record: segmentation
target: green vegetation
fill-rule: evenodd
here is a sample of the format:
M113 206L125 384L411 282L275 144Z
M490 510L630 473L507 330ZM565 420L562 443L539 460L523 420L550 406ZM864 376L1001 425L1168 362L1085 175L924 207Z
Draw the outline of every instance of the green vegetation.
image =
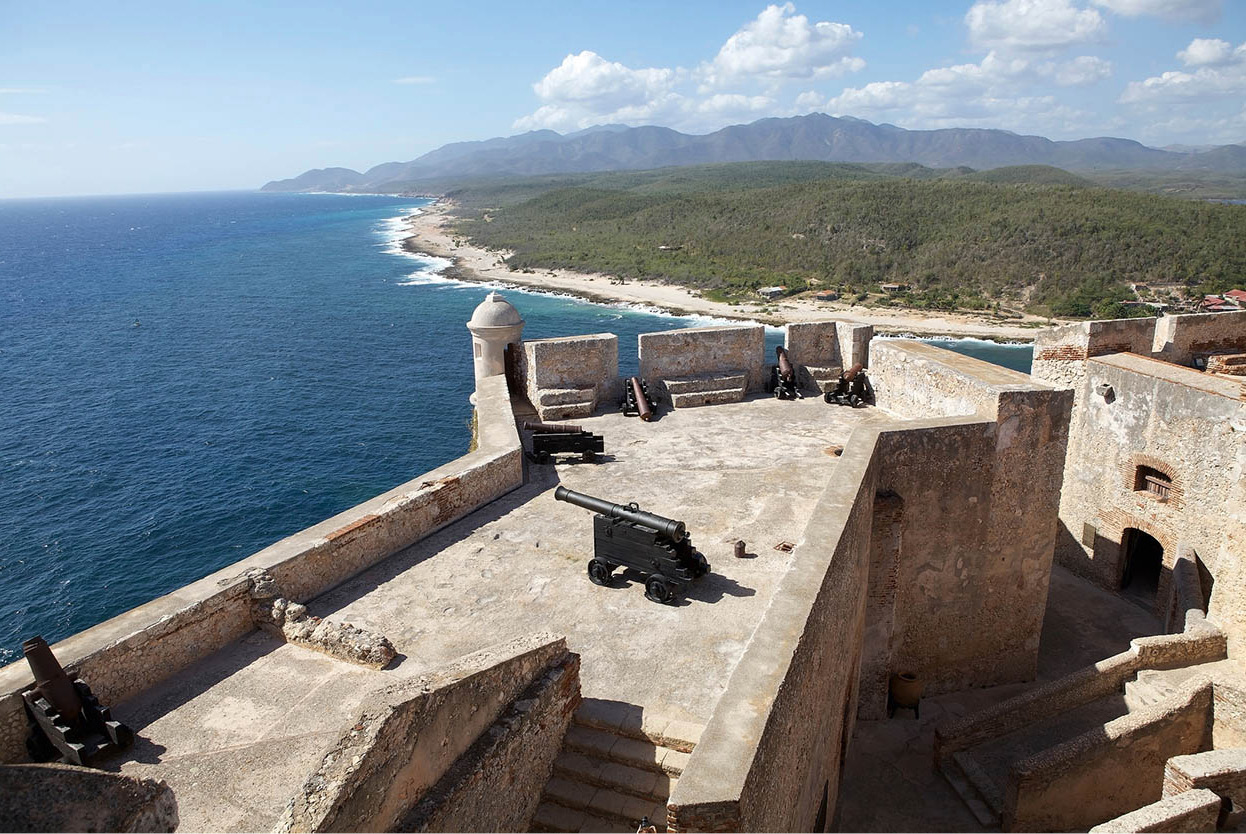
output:
M790 292L836 287L844 297L871 298L883 283L904 284L908 289L880 302L930 309L996 309L1001 302L1061 316L1129 315L1127 282L1183 284L1192 292L1217 292L1241 283L1246 273L1246 208L1086 186L1082 178L1040 165L975 173L967 169L935 170L916 165L860 165L796 162L697 166L652 171L570 175L464 183L448 193L459 205L459 233L480 245L513 250L511 269L567 268L685 284L722 299L738 299L765 285L786 285Z

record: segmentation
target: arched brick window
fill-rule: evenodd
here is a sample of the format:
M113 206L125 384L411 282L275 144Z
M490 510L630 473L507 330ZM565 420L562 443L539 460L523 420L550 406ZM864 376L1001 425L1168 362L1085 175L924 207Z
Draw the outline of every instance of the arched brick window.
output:
M1149 493L1161 501L1168 501L1172 487L1172 478L1166 473L1156 468L1145 465L1138 465L1135 472L1134 485L1134 491Z

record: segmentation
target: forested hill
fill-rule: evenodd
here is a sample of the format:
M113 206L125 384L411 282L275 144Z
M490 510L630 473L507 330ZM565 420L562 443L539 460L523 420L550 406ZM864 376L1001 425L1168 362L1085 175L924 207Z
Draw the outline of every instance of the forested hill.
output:
M544 177L476 183L449 192L458 205L459 232L480 245L514 251L508 262L514 270L563 267L622 276L664 279L730 298L766 285L785 285L791 290L835 288L846 294L861 294L887 282L912 286L904 301L918 307L979 309L1000 302L1056 315L1103 315L1112 303L1129 297L1127 282L1181 283L1192 291L1218 291L1241 283L1246 274L1246 208L1087 186L1068 172L1036 166L979 173L908 166L863 166L817 163L750 163L610 174Z

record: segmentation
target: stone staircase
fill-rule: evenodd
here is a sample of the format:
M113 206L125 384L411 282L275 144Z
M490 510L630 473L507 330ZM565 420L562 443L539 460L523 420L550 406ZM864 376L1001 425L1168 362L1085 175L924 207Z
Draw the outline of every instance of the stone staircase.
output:
M635 832L642 817L646 817L661 830L666 830L666 803L703 729L690 723L660 719L644 712L641 708L620 702L585 699L577 710L530 827L531 831L579 832Z
M537 392L537 400L534 404L542 421L555 421L588 417L593 416L597 403L597 391L592 387L581 389L577 388L563 389L542 389Z
M747 387L747 373L742 370L716 374L706 374L677 378L663 379L664 383L674 408L684 408L716 404L741 402L744 398Z
M1125 702L1131 712L1156 703L1176 693L1185 681L1204 670L1205 666L1196 665L1170 670L1141 670L1135 679L1125 683Z
M940 762L940 770L981 824L985 826L999 826L1009 773L1013 764L1101 726L1130 712L1125 700L1118 694L1102 698L1033 723L1023 728L951 755Z

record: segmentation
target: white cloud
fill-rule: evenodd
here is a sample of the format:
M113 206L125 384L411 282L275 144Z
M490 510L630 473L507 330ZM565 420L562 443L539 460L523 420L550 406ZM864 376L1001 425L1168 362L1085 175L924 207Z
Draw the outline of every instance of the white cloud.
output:
M711 130L733 121L752 120L764 115L791 115L795 110L779 101L783 86L797 80L823 79L864 68L864 61L850 53L863 36L848 24L809 20L790 3L771 5L729 37L712 60L704 61L694 69L675 67L634 68L587 50L569 55L532 86L541 104L535 111L515 121L513 127L523 130L542 128L573 130L603 123L647 124L658 123L685 130Z
M707 87L720 87L745 80L777 83L793 79L808 79L838 76L864 68L866 62L850 54L863 35L847 24L823 21L811 23L806 16L796 14L794 5L789 2L782 5L769 5L759 15L728 38L712 61L702 66L701 70Z
M913 82L895 81L872 82L860 88L849 88L825 103L829 113L903 122L908 127L936 128L958 126L1003 127L1031 132L1042 129L1064 132L1076 130L1077 122L1088 114L1061 104L1051 95L1033 94L1030 89L1043 81L1064 77L1071 82L1106 71L1106 62L1074 60L1063 64L1051 62L1036 64L1026 59L1006 57L991 51L981 62L930 69Z
M1203 39L1199 38L1193 40L1186 49L1177 53L1177 57L1188 66L1216 66L1230 64L1236 60L1240 61L1246 53L1246 42L1235 50L1229 42L1218 39Z
M1193 72L1174 70L1129 84L1120 99L1124 104L1153 105L1203 101L1210 99L1246 97L1246 42L1232 50L1226 42L1197 39L1177 55L1188 65L1200 67Z
M1086 86L1108 78L1112 75L1113 68L1111 62L1094 56L1081 56L1066 62L1045 65L1040 71L1053 77L1058 85L1067 87L1078 86Z
M0 125L8 125L37 124L46 123L47 119L43 117L8 113L0 112Z
M430 84L435 82L435 78L431 76L407 76L393 79L391 83L402 85L423 85Z
M4 88L0 87L0 94L41 94L46 92L45 90L37 88Z
M1101 39L1106 29L1102 16L1094 9L1079 9L1068 0L1001 0L994 2L984 0L972 6L965 18L971 41L980 48L1013 51L1050 51Z
M1119 14L1130 17L1145 16L1156 16L1172 20L1191 20L1205 22L1210 22L1219 18L1223 7L1223 0L1093 0L1094 4Z
M564 58L563 62L534 85L534 90L541 99L548 102L578 102L594 104L606 109L637 105L668 92L674 83L678 74L675 70L663 68L632 69L620 63L606 60L596 53L588 50Z

